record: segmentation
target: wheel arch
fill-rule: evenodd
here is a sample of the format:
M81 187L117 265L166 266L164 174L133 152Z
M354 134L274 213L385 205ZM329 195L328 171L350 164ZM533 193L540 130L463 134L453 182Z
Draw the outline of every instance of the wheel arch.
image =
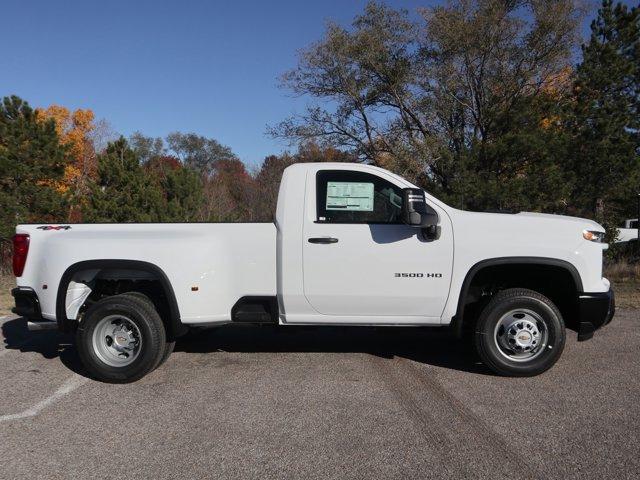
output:
M58 287L56 299L56 317L59 327L63 331L68 331L72 329L73 321L67 318L66 305L66 296L69 285L75 274L87 270L128 270L144 272L153 276L159 283L167 300L169 315L166 322L167 333L173 337L181 335L187 328L180 322L180 313L174 290L165 272L155 264L149 262L134 260L108 259L97 259L78 262L68 267L62 276Z
M546 267L551 268L565 272L571 278L576 292L583 292L583 285L580 275L576 267L568 261L556 258L542 257L533 257L520 256L516 257L499 257L482 260L473 265L466 274L461 287L456 310L451 326L456 336L461 336L463 327L465 310L470 289L474 281L478 276L482 272L492 268L506 266L514 267L520 265L526 267Z

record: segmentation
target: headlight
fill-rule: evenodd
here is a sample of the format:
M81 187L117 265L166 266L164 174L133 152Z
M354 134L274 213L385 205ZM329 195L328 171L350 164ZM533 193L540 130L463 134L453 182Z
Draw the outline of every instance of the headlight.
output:
M605 234L604 232L585 230L583 232L583 238L586 240L598 243L603 243L604 241Z

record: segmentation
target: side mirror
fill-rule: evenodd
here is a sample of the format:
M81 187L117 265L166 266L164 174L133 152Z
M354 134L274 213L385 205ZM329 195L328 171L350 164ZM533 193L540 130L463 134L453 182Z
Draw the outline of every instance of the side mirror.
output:
M423 229L425 236L430 239L438 238L440 230L438 226L439 218L437 212L426 204L424 193L421 189L409 188L404 188L403 193L402 216L403 220L407 225Z

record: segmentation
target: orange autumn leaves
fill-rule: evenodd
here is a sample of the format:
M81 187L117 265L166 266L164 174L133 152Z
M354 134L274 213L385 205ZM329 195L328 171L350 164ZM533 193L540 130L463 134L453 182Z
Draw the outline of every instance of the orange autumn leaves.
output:
M64 106L53 105L45 109L37 109L36 113L38 121L54 120L56 130L61 144L66 147L71 161L66 165L62 180L49 182L58 192L69 196L69 221L80 221L82 197L89 185L89 181L97 174L97 161L92 134L96 131L95 114L89 109L79 109L72 111Z
M83 176L90 177L94 175L96 170L96 163L94 147L90 137L95 128L94 119L94 113L88 109L79 109L72 112L64 106L53 105L45 109L36 110L38 119L44 121L54 119L58 136L61 144L67 146L72 161L66 166L63 180L57 188L62 193L68 192L71 186L78 183Z
M548 76L542 86L541 91L546 94L551 98L558 101L570 90L572 83L573 70L569 67L564 67L558 72ZM540 123L540 127L544 130L548 130L552 128L558 129L561 125L561 119L560 115L552 115L543 118Z

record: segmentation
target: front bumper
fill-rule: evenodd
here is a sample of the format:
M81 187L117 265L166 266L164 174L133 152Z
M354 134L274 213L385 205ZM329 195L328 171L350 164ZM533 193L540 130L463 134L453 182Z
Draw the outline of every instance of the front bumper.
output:
M578 340L581 341L592 338L594 331L610 323L615 313L615 298L613 290L611 288L609 291L600 293L581 293L578 297L578 313L579 317Z

